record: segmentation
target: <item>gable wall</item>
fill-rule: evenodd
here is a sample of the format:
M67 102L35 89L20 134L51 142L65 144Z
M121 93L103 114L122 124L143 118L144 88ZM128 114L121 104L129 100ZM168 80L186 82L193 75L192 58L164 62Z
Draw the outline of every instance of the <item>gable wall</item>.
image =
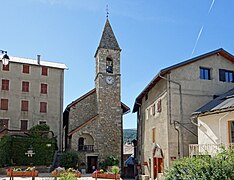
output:
M92 94L88 96L70 108L69 119L69 132L79 126L83 124L96 115L97 115L97 108L96 93L92 93Z

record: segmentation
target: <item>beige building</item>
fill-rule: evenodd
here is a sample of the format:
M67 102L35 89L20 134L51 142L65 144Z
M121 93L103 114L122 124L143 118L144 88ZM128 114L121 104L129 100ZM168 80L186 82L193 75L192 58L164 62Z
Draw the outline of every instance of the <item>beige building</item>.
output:
M63 110L64 70L67 68L65 64L43 61L42 61L39 55L37 59L30 59L14 57L10 57L10 63L5 67L1 62L0 69L0 75L1 93L0 102L1 100L0 109L0 131L6 128L10 130L18 130L25 131L31 128L32 126L45 123L49 125L51 129L57 137L59 147L61 150L61 127Z
M123 163L122 159L123 149L122 143L123 139L123 115L129 111L129 107L121 102L121 85L120 62L120 54L121 50L115 37L108 19L107 18L99 45L95 54L96 66L96 74L94 79L95 83L95 88L90 91L69 104L64 112L64 118L65 138L66 149L71 149L79 152L80 163L79 168L85 170L90 173L99 167L99 163L111 156L115 157L119 160L119 164L121 167Z
M234 89L233 89L219 96L205 105L200 108L193 113L193 121L196 126L198 126L198 144L191 144L189 148L190 152L190 156L197 155L214 155L221 150L221 147L227 147L229 148L232 143L234 146Z
M188 156L189 152L189 144L197 144L197 127L191 123L191 114L197 109L211 100L212 100L215 95L224 93L234 87L233 81L234 61L234 57L226 51L222 49L216 50L188 60L161 70L143 90L136 99L133 112L137 112L138 130L138 151L137 156L139 164L142 165L142 173L151 176L152 178L156 178L157 174L163 171L164 168L169 167L172 161L179 158L179 157Z

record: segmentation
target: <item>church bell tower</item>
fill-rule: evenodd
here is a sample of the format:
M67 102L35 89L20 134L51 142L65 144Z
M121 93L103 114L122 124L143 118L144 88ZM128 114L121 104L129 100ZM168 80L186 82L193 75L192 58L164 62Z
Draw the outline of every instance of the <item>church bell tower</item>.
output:
M97 97L98 114L99 116L100 133L104 142L100 147L103 154L101 156L103 159L109 156L113 155L119 158L119 163L121 163L122 147L122 118L123 112L121 106L121 86L120 63L120 54L121 50L119 46L110 24L108 18L107 18L99 45L97 49L95 54L96 64L96 73L95 82Z

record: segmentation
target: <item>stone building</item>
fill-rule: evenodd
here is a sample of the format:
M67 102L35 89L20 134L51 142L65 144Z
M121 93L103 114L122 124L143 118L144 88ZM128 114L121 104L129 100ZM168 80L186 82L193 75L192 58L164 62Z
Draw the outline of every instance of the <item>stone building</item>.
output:
M60 132L62 132L63 104L64 75L64 70L67 68L65 64L43 61L42 61L39 55L37 59L30 59L15 57L11 57L8 66L0 65L1 87L0 92L1 90L0 125L0 132L4 129L26 131L35 125L44 123L48 124L57 137L59 149L61 149L62 136Z
M161 70L136 98L133 110L133 112L137 112L138 134L138 151L137 155L138 161L142 166L142 173L155 178L158 174L162 172L165 167L169 167L172 161L180 157L187 156L189 152L189 144L197 144L197 127L191 123L191 114L203 105L213 99L215 95L221 94L229 90L234 87L233 81L234 65L234 56L222 49L216 50L188 60Z
M87 172L91 172L98 167L98 162L100 162L112 155L118 158L121 166L121 160L123 148L122 147L123 130L122 123L123 114L129 112L129 108L125 104L121 103L121 85L120 62L120 52L121 50L115 37L108 19L107 18L100 42L95 54L96 65L95 88L71 103L67 106L64 113L65 145L66 149L72 149L78 151L81 163L79 168L84 168Z

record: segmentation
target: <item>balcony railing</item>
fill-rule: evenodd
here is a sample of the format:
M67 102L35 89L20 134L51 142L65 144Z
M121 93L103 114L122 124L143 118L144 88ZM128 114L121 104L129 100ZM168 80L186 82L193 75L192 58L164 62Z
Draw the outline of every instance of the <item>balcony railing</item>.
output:
M234 148L234 144L190 144L189 147L189 153L190 157L200 155L208 155L213 156L221 152L223 149L227 149Z
M94 151L94 145L78 145L78 151Z

